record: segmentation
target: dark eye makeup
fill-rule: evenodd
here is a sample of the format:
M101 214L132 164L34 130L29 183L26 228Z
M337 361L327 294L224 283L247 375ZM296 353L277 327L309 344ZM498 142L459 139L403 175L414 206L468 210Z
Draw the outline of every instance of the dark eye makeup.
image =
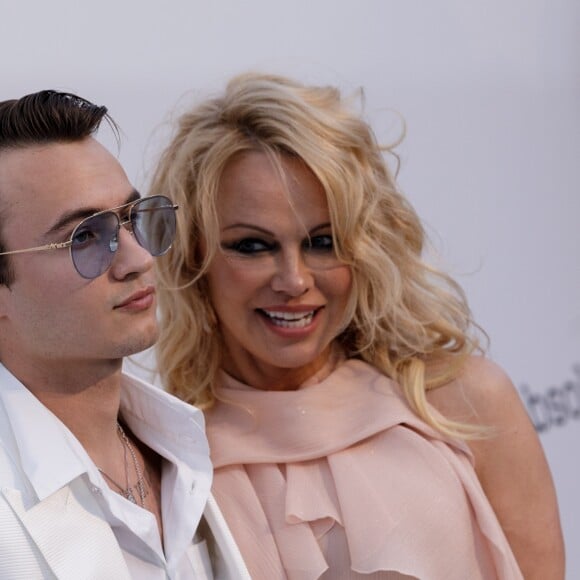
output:
M320 252L328 252L333 251L334 247L333 239L331 234L320 234L322 235L317 235L307 238L303 243L303 247L308 250Z
M223 250L245 256L251 256L275 252L279 250L280 246L278 242L267 241L262 238L254 237L244 237L235 240L224 242L221 245ZM301 243L301 246L304 251L317 252L331 252L334 248L333 239L331 234L323 234L305 238Z
M278 244L269 242L259 238L251 237L246 237L229 242L223 242L221 245L224 250L237 253L243 255L252 255L274 251L278 246Z

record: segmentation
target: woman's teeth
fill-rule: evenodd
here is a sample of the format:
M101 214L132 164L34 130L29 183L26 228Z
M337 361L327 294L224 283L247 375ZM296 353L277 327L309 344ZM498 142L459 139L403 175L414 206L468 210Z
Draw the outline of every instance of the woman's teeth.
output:
M263 311L274 325L286 328L301 328L309 325L312 321L315 312L314 310L307 312L294 313L288 312L271 312L264 310Z

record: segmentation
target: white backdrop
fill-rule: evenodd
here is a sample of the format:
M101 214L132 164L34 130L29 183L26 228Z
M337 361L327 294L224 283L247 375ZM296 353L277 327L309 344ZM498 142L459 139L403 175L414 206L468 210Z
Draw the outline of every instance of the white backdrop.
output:
M307 82L336 84L348 91L365 87L367 115L382 138L394 137L397 127L386 109L398 110L407 122L407 137L400 149L402 157L401 184L426 222L442 261L465 287L476 317L491 337L491 355L511 373L540 431L557 486L568 553L568 579L580 578L580 471L577 441L580 437L580 209L578 172L580 157L580 4L575 0L488 0L484 2L395 0L246 0L142 2L103 0L97 3L55 1L30 3L0 0L0 101L44 88L68 89L107 107L125 132L120 158L135 186L146 189L149 168L164 141L171 112L221 87L232 74L250 69L293 75Z

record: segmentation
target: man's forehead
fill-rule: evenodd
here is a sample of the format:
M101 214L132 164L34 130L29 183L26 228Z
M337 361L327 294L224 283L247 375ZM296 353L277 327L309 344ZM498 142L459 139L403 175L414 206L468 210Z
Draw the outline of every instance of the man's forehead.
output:
M33 172L49 172L57 169L70 167L77 163L106 162L114 163L117 161L106 148L93 138L89 137L81 140L69 142L50 142L13 147L0 150L0 165L8 167L13 171L24 170L25 176Z
M0 150L0 185L9 185L21 190L23 186L34 189L37 185L43 189L48 188L54 183L60 186L69 182L75 184L86 181L89 186L91 180L105 181L109 178L113 180L121 178L126 179L125 174L115 157L103 146L91 137L81 141L69 142L59 142L43 144Z
M42 212L41 220L47 222L54 221L64 212L69 212L81 207L103 209L122 203L133 191L122 168L116 159L96 140L89 138L81 141L68 143L51 143L4 150L0 151L0 210L6 219L12 215L19 217L22 212L28 213L32 208L35 213Z

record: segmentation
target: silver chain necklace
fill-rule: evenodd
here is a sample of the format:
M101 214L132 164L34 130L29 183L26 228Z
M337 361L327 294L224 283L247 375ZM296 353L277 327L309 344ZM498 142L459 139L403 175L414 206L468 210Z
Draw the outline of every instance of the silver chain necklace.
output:
M123 445L124 453L124 463L126 484L124 488L99 467L99 472L118 488L123 496L134 504L138 503L137 499L134 492L137 491L140 506L144 508L146 494L145 483L142 470L140 466L134 449L129 439L121 425L117 421L117 429ZM137 475L137 483L133 486L129 486L129 473L126 454L127 449L131 456L134 468Z

